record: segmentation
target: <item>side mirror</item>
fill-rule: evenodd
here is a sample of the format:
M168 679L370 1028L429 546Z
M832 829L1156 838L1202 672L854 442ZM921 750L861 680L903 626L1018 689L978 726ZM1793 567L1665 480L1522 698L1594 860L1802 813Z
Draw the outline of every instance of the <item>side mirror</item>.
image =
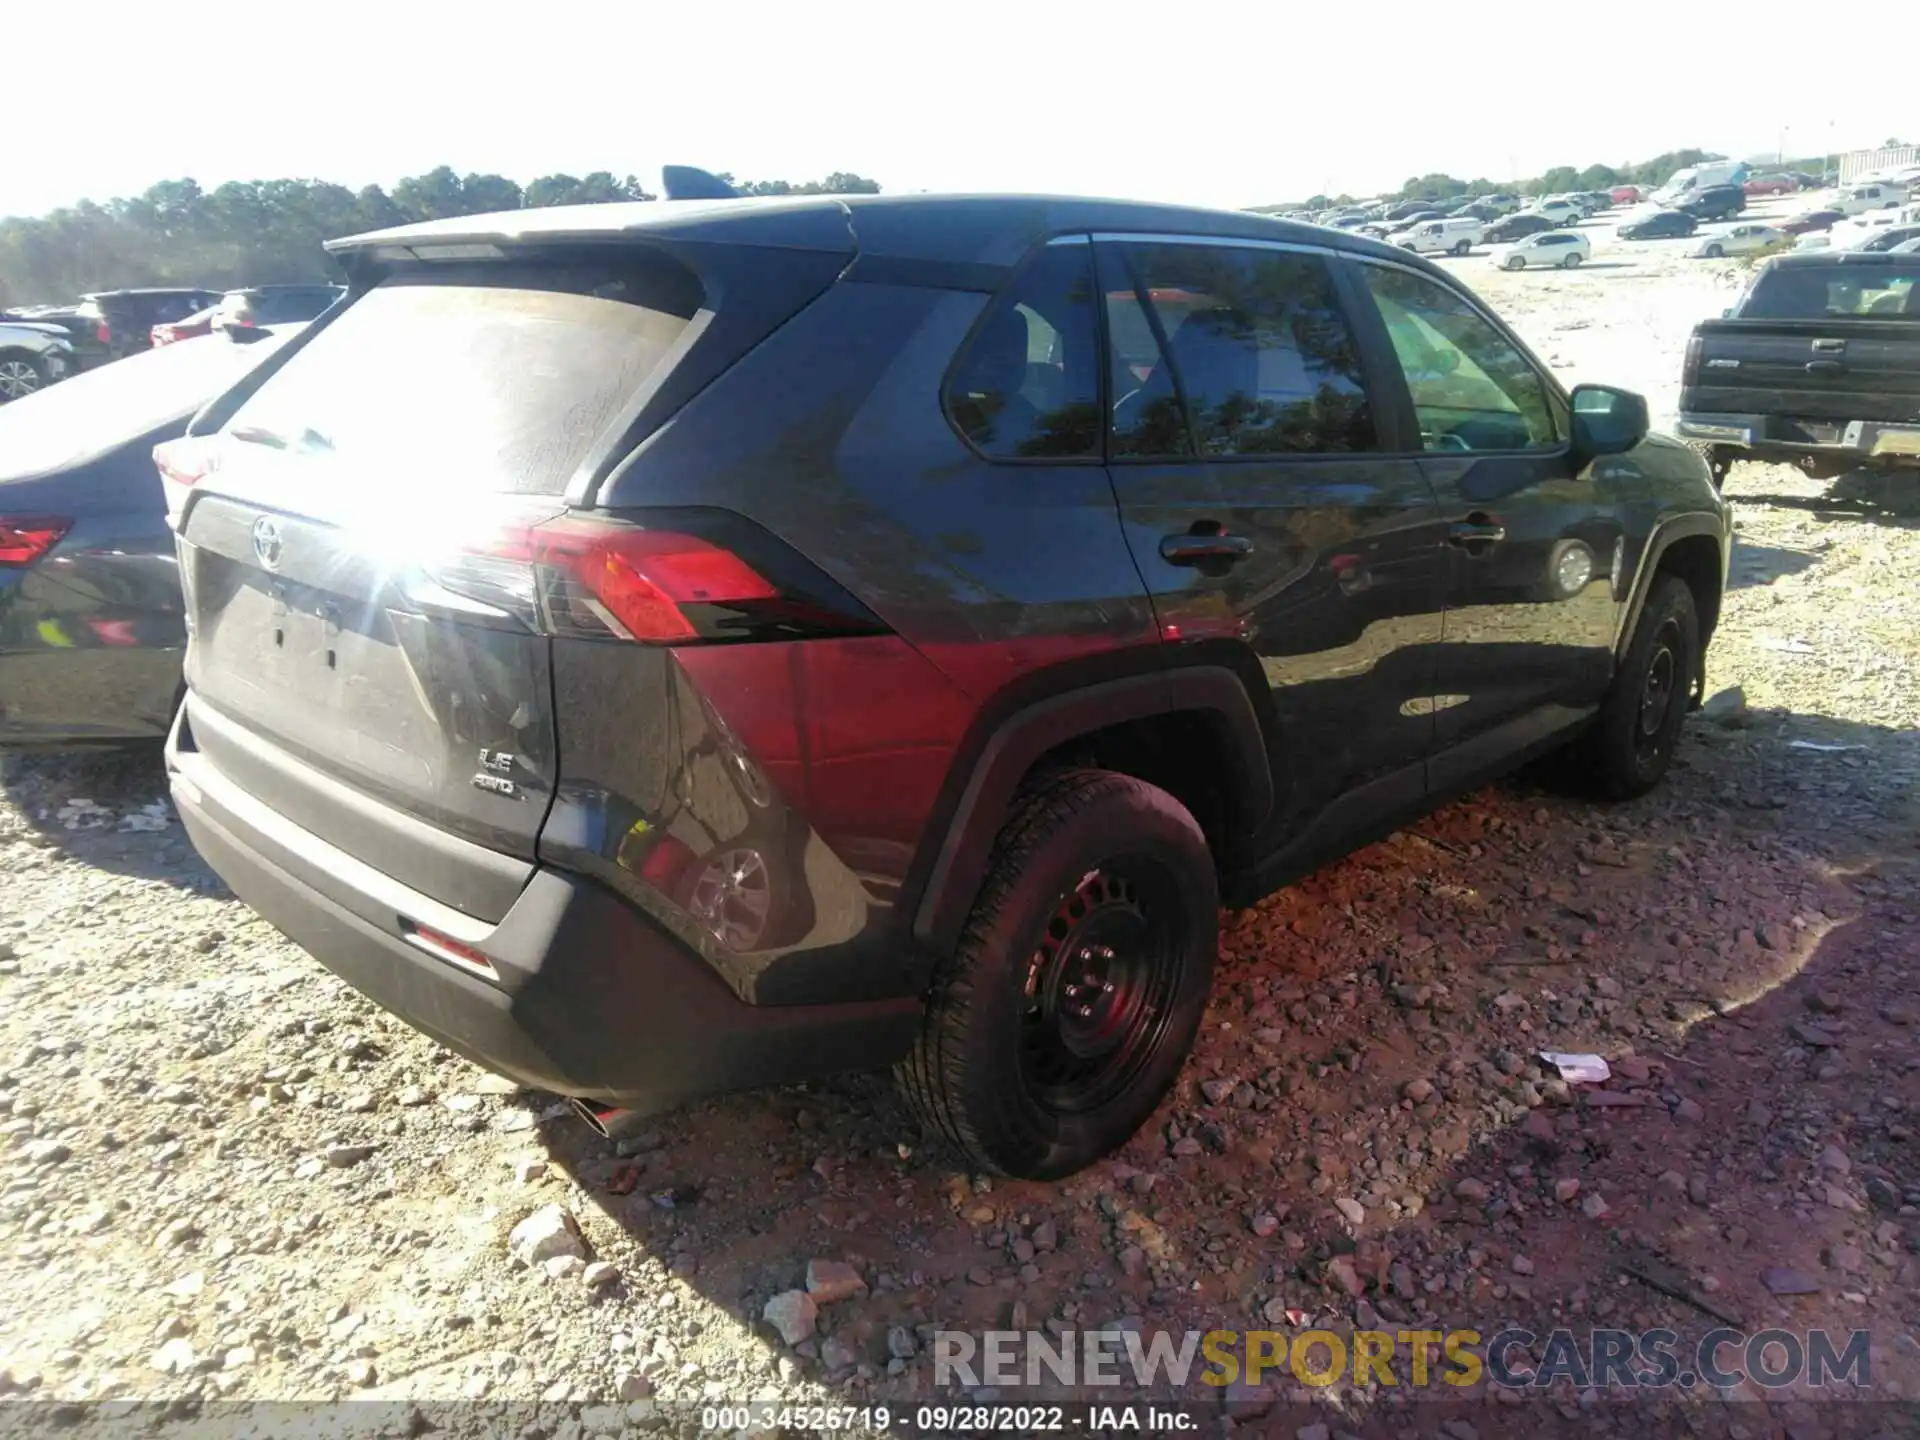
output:
M1573 451L1581 464L1597 458L1625 453L1640 444L1650 432L1649 412L1644 397L1629 391L1598 385L1579 385L1572 392Z

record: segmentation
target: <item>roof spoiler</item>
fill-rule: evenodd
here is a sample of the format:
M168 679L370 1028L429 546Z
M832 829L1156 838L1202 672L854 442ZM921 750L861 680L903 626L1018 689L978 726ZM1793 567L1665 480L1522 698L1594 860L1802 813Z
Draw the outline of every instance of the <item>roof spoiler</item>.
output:
M663 193L666 200L737 198L738 192L725 181L710 172L691 166L668 165L663 167L662 175Z

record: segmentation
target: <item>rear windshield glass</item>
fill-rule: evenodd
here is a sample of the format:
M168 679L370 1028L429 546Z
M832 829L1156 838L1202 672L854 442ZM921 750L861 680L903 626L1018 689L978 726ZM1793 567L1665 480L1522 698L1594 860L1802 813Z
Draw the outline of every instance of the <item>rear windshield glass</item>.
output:
M342 312L232 416L226 433L344 469L357 481L476 493L560 494L605 427L631 399L678 339L701 302L697 285L686 271L663 261L602 258L554 264L431 265L388 279Z
M1739 313L1744 318L1769 319L1819 318L1826 316L1856 316L1899 319L1920 319L1920 258L1911 265L1855 265L1777 266L1762 275Z
M209 401L228 389L288 338L277 334L249 344L232 343L221 337L202 337L144 352L76 375L0 407L0 480L38 474L81 463L172 423L181 424Z

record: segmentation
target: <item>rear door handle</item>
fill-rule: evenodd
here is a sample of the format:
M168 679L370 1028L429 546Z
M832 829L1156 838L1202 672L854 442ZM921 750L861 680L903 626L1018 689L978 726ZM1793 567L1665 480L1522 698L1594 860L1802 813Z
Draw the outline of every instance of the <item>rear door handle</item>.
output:
M1169 563L1177 565L1195 565L1238 561L1252 552L1254 545L1250 537L1223 533L1215 534L1182 533L1164 536L1159 545L1160 555Z
M1822 376L1840 374L1845 372L1846 367L1843 361L1837 360L1815 360L1806 363L1803 370L1810 375Z
M1457 523L1452 526L1449 533L1449 544L1469 548L1479 545L1489 546L1503 540L1506 536L1505 526L1489 521L1482 520Z
M1813 339L1811 347L1815 353L1836 354L1844 352L1846 345L1846 340L1838 338Z

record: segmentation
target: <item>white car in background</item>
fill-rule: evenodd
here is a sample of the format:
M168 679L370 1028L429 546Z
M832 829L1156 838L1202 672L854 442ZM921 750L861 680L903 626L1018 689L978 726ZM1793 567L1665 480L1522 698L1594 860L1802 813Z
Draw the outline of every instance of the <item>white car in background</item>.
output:
M0 404L24 397L77 371L74 349L68 332L56 325L25 322L0 321Z
M1574 225L1586 218L1584 210L1572 201L1557 196L1531 204L1526 213L1538 214L1560 225Z
M1791 239L1785 233L1771 226L1760 224L1739 224L1703 233L1688 253L1695 258L1714 258L1765 253L1776 248L1786 248Z
M1485 224L1476 218L1463 216L1422 222L1397 237L1395 241L1400 247L1418 253L1445 253L1463 257L1484 239Z
M1490 253L1490 258L1502 269L1516 271L1528 268L1575 268L1591 257L1591 243L1586 236L1568 231L1540 232L1508 245L1497 247Z

